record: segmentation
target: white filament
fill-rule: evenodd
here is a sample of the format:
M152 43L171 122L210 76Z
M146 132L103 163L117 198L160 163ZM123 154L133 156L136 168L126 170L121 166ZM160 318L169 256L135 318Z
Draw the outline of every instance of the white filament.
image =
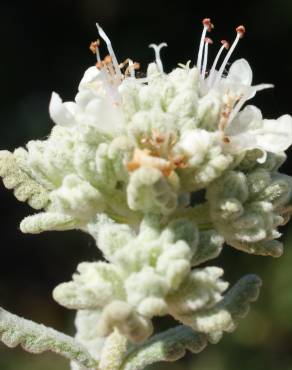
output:
M207 64L208 60L208 46L209 42L207 41L205 41L204 51L204 55L203 66L201 74L202 79L205 79L206 75Z
M101 63L101 59L98 45L96 48L96 58L98 63Z
M226 66L233 52L239 41L239 40L242 36L243 35L239 32L237 32L237 35L233 43L224 59L222 64L217 75L214 85L217 85L219 82L224 72Z
M129 65L129 69L130 75L131 78L135 78L135 70L133 61L130 59L128 61Z
M222 45L218 52L211 68L211 70L209 76L208 83L208 87L211 87L214 79L216 67L220 57L222 53L225 48L225 45Z
M233 109L230 115L228 120L228 124L235 118L238 113L249 97L250 93L250 89L248 88L247 90L241 97Z
M164 43L160 43L159 45L155 44L151 44L150 43L149 48L153 48L155 53L156 64L160 72L164 72L163 66L160 55L160 51L163 47L167 47L167 45L164 41Z
M111 56L114 68L117 75L120 76L122 75L120 70L118 62L111 44L111 42L110 40L104 31L99 25L100 24L96 23L97 28L100 36L105 42L107 46L110 56Z
M204 42L206 35L207 31L209 27L204 25L204 27L202 33L200 42L199 51L197 59L197 67L199 71L200 72L201 72L201 68L203 53L204 46Z

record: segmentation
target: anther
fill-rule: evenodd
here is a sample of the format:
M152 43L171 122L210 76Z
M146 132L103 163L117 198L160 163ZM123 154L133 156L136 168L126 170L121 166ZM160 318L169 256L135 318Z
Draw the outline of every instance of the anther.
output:
M226 50L228 50L230 46L229 42L225 40L221 40L221 44L223 45Z
M211 39L212 38L206 37L204 41L205 41L205 43L209 44L213 44L213 40Z
M135 70L139 70L141 66L139 62L134 62L133 66Z
M202 22L203 26L207 27L208 32L212 32L211 31L214 27L215 26L211 23L211 19L209 18L204 18Z
M89 48L93 54L96 54L97 53L97 49L100 45L100 41L99 40L95 40L97 41L91 42L91 43L89 47Z
M104 58L104 62L106 65L111 64L112 64L112 57L109 55L108 55Z
M103 62L101 61L96 63L96 68L100 70L102 70L104 66Z
M131 78L135 78L135 73L134 64L132 60L130 59L128 59L128 67L125 72L125 76L129 74Z
M241 38L244 36L246 31L244 26L242 25L241 25L237 27L236 30L237 34L239 34Z

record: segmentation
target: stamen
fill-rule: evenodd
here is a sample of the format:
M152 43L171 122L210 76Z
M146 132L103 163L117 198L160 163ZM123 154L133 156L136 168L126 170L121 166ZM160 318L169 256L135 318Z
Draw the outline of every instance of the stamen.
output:
M222 45L218 52L211 68L211 70L209 76L208 83L208 87L211 87L214 79L216 67L220 57L224 49L228 50L229 48L229 43L225 40L221 40L221 43Z
M107 46L109 53L112 59L113 64L116 74L120 77L122 76L117 59L116 57L110 40L104 31L99 25L100 24L96 23L97 28L100 36L105 42Z
M97 63L101 63L100 53L99 52L100 41L98 38L96 41L91 43L89 49L93 52L91 53L96 54Z
M134 68L135 70L139 70L141 66L139 62L134 62Z
M129 64L130 74L132 78L135 78L135 63L131 60L129 60Z
M125 74L129 71L130 75L131 78L135 78L135 70L133 61L130 58L128 61L129 66L128 67L128 71L126 70Z
M109 55L107 55L104 59L103 61L104 65L107 69L110 76L113 77L112 83L115 83L114 76L115 78L115 70L113 66L113 64L112 57Z
M250 94L250 90L248 88L247 91L243 94L242 94L237 103L233 109L230 115L228 121L228 125L233 120L240 110L247 100Z
M200 72L201 72L202 62L203 53L204 45L205 40L207 31L210 32L214 27L209 18L206 18L202 20L203 25L203 29L200 42L199 51L197 59L197 67L199 71Z
M127 58L124 62L120 63L119 66L120 70L121 70L129 63L129 59Z
M206 75L206 71L208 59L208 45L213 43L212 39L208 38L205 38L204 56L204 58L203 67L201 75L202 79L205 79Z
M245 27L243 26L238 26L236 29L237 34L235 39L232 45L224 59L219 71L214 85L218 84L224 72L226 66L232 54L240 39L241 38L244 36L245 32Z
M136 62L134 62L130 59L128 57L125 61L119 64L119 68L122 70L127 66L124 73L125 76L129 76L129 75L134 78L136 77L135 74L135 70L141 69L140 68L140 63Z
M94 41L93 43L92 41L89 47L89 48L93 54L96 54L96 50L98 45L98 41Z
M165 43L160 43L159 45L155 44L151 44L150 43L149 48L153 48L155 53L155 57L157 66L160 72L164 72L163 66L160 55L160 51L163 47L167 47L167 44Z

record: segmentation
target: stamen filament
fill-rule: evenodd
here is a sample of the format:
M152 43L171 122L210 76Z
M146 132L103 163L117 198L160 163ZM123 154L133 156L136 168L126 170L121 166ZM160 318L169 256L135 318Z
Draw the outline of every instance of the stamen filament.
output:
M97 63L101 63L101 59L99 49L97 45L96 50L96 55Z
M121 71L116 57L110 40L104 31L99 25L100 24L96 23L97 28L100 36L105 42L107 46L109 53L112 59L113 64L116 74L120 77L122 77Z
M156 64L160 72L164 72L163 66L160 55L160 51L163 47L167 47L167 45L166 43L162 43L158 45L154 44L150 44L149 47L149 48L153 48L155 53Z
M245 30L244 26L240 26L236 28L237 35L232 45L224 59L222 64L220 68L214 84L215 85L217 85L222 77L223 74L226 66L230 58L240 39L241 38L244 36Z
M250 94L250 90L248 88L247 91L242 95L237 103L233 109L229 117L227 125L230 124L235 117L238 113L247 100Z
M199 71L200 73L201 71L202 65L202 61L204 45L205 40L207 31L209 31L210 32L213 27L213 26L210 19L209 18L205 18L202 22L204 27L203 28L203 29L200 42L199 51L197 59L197 67Z
M130 75L131 78L135 78L135 70L133 61L130 59L128 60L129 68L128 66Z
M201 75L202 79L205 79L206 75L207 64L208 60L208 45L213 43L213 41L209 38L205 38L204 55L203 67Z
M93 54L95 54L97 59L97 63L100 63L101 61L99 50L100 41L98 38L96 41L92 42L91 43L89 48Z
M221 41L222 45L218 52L211 68L211 70L209 76L208 83L208 87L211 87L214 80L216 67L218 63L220 57L224 49L229 49L229 43L225 40L223 40Z

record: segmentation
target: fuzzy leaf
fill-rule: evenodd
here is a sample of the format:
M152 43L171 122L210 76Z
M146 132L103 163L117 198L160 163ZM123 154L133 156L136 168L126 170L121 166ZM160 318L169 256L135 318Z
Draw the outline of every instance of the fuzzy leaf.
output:
M86 368L93 369L98 369L98 364L89 354L86 349L71 337L40 324L35 323L29 320L24 319L12 314L1 308L0 309L0 340L9 347L13 348L20 344L26 351L33 353L41 353L45 351L51 351L77 362Z

